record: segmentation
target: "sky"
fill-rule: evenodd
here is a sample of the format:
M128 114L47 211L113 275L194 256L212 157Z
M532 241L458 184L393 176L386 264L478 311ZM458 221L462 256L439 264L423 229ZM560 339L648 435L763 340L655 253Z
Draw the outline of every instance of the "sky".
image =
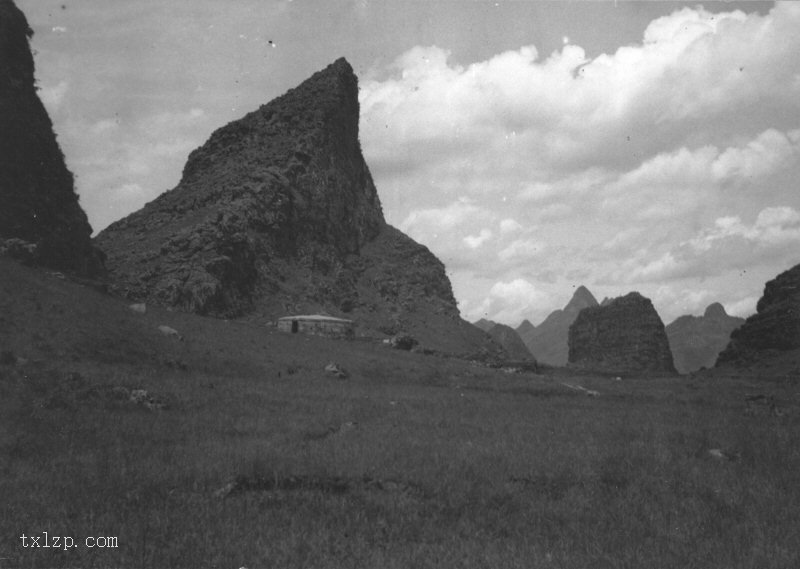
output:
M16 0L32 25L38 85L92 226L97 232L178 184L188 153L205 142L214 130L259 107L344 55L360 78L360 142L377 187L387 221L429 248L444 262L464 319L487 318L516 327L524 318L537 325L553 310L564 306L580 284L600 299L638 291L652 300L665 325L683 314L700 314L711 302L721 302L731 315L751 315L767 281L800 262L800 2L632 2L417 0Z

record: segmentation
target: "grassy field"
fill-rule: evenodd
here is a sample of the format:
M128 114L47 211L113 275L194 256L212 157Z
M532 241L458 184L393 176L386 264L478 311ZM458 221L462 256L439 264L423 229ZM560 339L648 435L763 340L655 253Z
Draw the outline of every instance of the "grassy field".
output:
M507 372L456 360L390 350L380 344L299 337L245 325L156 310L134 315L124 304L74 284L31 270L0 272L0 568L88 567L161 568L406 568L792 568L800 566L800 391L797 378L705 376L653 379ZM72 536L76 548L23 548L20 536L42 536ZM86 548L87 537L117 537L117 548ZM147 389L153 409L129 399L133 389ZM334 360L349 373L346 379L333 378L323 368ZM181 331L184 341L158 334L160 323ZM564 384L598 391L594 397Z

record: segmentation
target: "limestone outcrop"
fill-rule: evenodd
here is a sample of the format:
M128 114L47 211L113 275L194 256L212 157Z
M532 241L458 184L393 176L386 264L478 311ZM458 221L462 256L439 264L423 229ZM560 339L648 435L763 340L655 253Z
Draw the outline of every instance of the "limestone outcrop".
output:
M746 365L800 348L800 265L796 265L765 284L764 293L757 304L757 312L745 320L741 327L732 332L727 346L719 355L716 366L733 365Z
M720 352L727 346L732 332L744 323L744 319L728 315L721 303L713 303L706 308L702 316L683 315L665 327L677 372L684 374L689 373L705 368L713 367Z
M92 230L75 194L73 174L68 170L54 132L51 120L36 91L33 56L29 44L32 32L24 15L11 0L0 0L0 247L11 253L19 249L18 243L22 242L30 256L24 260L87 276L97 276L103 272L102 254L93 247L91 240Z
M569 329L569 364L574 367L614 373L676 373L664 325L649 299L636 292L632 292L625 296L614 299L603 306L588 307L581 311Z
M411 334L426 348L454 353L503 352L485 334L461 319L443 265L430 251L385 222L378 194L360 148L358 82L349 63L341 58L294 89L214 132L208 141L190 154L179 185L100 233L95 242L107 253L113 291L135 301L145 301L212 316L267 321L289 314L325 313L355 320L358 333Z

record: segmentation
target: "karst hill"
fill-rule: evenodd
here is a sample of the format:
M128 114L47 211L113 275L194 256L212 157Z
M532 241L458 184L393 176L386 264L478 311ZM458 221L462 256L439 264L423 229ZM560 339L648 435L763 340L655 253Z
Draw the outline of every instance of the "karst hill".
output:
M718 355L727 345L732 331L739 327L743 323L744 319L728 315L721 303L713 303L706 308L703 316L683 315L665 327L676 368L679 373L689 373L705 368L710 368L714 366Z
M430 251L385 222L378 194L360 148L358 82L349 63L341 58L290 91L213 133L208 141L190 154L178 186L100 233L95 241L106 253L113 290L132 300L143 300L211 316L248 318L264 321L289 314L323 312L356 320L360 332L390 334L402 331L416 336L425 347L452 353L502 352L494 341L461 318L443 265Z
M672 374L676 372L665 328L651 301L637 292L632 292L624 296L614 299L603 305L583 308L569 329L569 364L574 367L609 372L639 372Z
M768 364L775 372L778 367L786 366L795 376L800 368L800 265L796 265L766 283L762 297L758 301L756 314L751 316L738 328L731 333L729 343L719 355L715 367L747 367L755 364L763 366Z
M0 249L16 255L24 252L26 260L89 277L102 273L102 255L92 247L90 225L75 193L73 175L68 169L54 133L52 122L36 92L34 62L29 43L32 32L24 15L11 0L0 0Z

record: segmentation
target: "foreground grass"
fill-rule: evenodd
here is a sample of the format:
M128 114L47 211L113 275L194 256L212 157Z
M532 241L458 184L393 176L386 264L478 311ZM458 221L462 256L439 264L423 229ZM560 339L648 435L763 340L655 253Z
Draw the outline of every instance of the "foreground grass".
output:
M75 364L70 387L64 367L56 371L46 365L2 368L2 427L0 474L0 554L6 567L326 567L490 567L771 568L800 566L800 485L800 425L796 384L715 379L613 380L587 376L565 380L599 390L596 398L562 386L563 378L499 372L457 361L314 340L266 338L276 349L267 361L213 367L191 359L187 370L94 362ZM87 396L97 384L146 388L169 402L169 409L154 412L125 402ZM45 533L74 536L81 546L70 550L22 549L19 536ZM747 413L744 396L758 391L775 395L781 415L759 406ZM347 380L333 380L321 371L325 361L337 353L351 374ZM83 548L83 536L118 536L118 549ZM734 460L714 459L707 452L719 448Z

